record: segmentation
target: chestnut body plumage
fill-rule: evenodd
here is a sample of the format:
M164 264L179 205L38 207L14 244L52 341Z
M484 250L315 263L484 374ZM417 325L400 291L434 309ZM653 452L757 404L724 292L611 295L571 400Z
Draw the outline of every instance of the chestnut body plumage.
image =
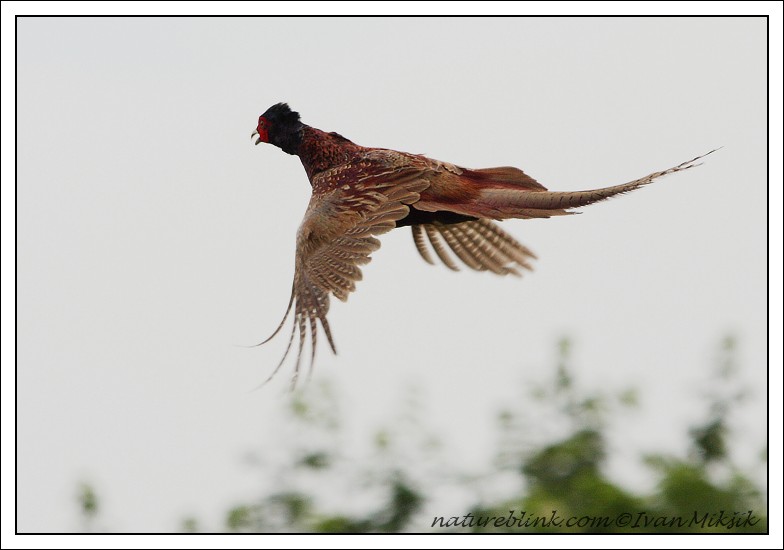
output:
M542 218L570 214L571 210L637 189L664 175L688 169L701 157L624 184L586 191L553 193L517 168L468 169L422 156L385 149L362 147L336 133L327 133L302 123L298 114L281 102L270 108L259 118L256 143L266 142L300 158L312 186L312 197L297 235L294 283L286 315L268 341L280 331L293 307L294 322L286 353L273 374L280 368L292 346L295 334L299 332L299 347L293 383L297 377L306 334L311 334L311 368L316 347L317 323L321 324L333 353L335 348L327 317L330 293L344 302L362 276L359 266L370 262L370 254L381 246L377 236L397 227L410 225L417 250L427 262L434 263L432 252L450 269L459 269L454 256L471 269L519 276L521 269L531 270L530 261L536 257L494 222L510 218Z

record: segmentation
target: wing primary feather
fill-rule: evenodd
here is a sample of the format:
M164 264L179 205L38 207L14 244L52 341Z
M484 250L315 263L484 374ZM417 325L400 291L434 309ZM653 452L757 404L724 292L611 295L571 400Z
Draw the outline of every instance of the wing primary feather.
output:
M538 258L534 253L510 236L491 221L483 220L474 223L474 229L491 242L506 254L512 256L516 262L527 269L533 269L525 260L529 257L534 259Z
M487 269L479 262L476 259L464 246L453 227L447 226L437 226L438 229L454 253L470 268L477 271L483 271Z
M266 380L257 387L262 387L272 380L284 363L291 349L293 343L294 335L296 328L296 323L293 323L292 329L288 343L285 351L280 361L276 367Z
M311 355L309 367L308 372L308 382L312 377L314 364L317 344L317 323L315 318L311 315L309 315L310 328L311 340Z
M312 285L308 285L308 288L315 305L314 307L315 311L324 331L333 354L337 354L336 347L334 343L330 327L327 318L327 311L322 303L321 297L326 295L321 295L314 292Z
M284 317L278 326L272 334L268 338L261 342L250 347L257 347L262 345L268 342L276 336L280 331L284 325L291 311L295 298L295 294L296 276L295 280L292 285L292 289L290 299Z
M424 240L424 233L422 225L412 225L411 228L414 241L417 249L422 258L428 263L432 265L436 265L434 261L428 250Z
M470 235L472 235L477 247L477 253L486 257L488 262L498 266L501 270L500 274L511 274L519 277L522 275L512 266L516 264L529 269L532 269L525 261L525 256L522 252L512 249L501 240L497 233L500 229L491 225L493 232L484 234L477 223L466 224L464 230Z
M470 223L453 225L452 230L461 241L467 253L471 255L475 260L483 266L483 269L488 269L499 275L513 274L519 276L518 272L512 268L506 266L507 263L513 262L513 260L507 256L478 233L474 231Z
M459 271L458 267L447 253L437 231L431 224L424 225L424 228L429 240L439 258L448 268L454 271Z
M302 355L306 333L305 321L303 313L301 312L297 312L296 321L299 334L299 343L293 378L291 382L291 389L293 390L296 386L299 375Z

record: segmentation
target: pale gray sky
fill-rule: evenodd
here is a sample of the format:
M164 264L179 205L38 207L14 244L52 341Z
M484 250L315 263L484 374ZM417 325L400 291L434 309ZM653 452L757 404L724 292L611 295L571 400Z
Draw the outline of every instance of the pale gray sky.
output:
M500 407L519 400L527 383L547 378L559 336L572 335L579 381L591 389L641 388L642 410L615 427L633 459L639 450L683 452L685 435L670 430L700 419L704 402L693 386L711 377L718 343L727 332L739 337L740 379L755 395L732 419L744 450L735 459L766 479L756 459L766 437L766 28L764 19L27 19L18 20L18 530L63 532L79 527L73 508L76 483L90 480L104 498L104 524L122 531L172 530L187 513L213 521L230 505L258 494L257 479L241 466L243 454L283 446L290 435L279 430L280 411L287 401L289 369L260 391L249 391L269 374L284 350L285 336L262 348L237 347L264 339L281 320L291 286L295 234L309 197L309 185L298 159L249 139L259 113L285 100L312 126L340 133L362 145L406 150L469 167L516 165L553 190L574 190L623 183L723 146L697 169L666 178L641 191L583 209L583 215L547 220L504 222L504 228L539 255L535 272L521 280L429 266L420 260L407 229L388 233L347 305L335 301L329 316L340 356L319 352L314 379L335 380L355 440L399 413L406 386L421 388L430 426L439 431L457 466L469 469L486 465L496 435L486 430ZM644 485L640 470L619 468L615 478Z

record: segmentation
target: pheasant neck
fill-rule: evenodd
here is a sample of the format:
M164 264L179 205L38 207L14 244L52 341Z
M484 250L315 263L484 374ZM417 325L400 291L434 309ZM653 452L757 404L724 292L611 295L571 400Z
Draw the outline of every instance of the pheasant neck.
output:
M363 148L336 133L328 133L305 125L300 133L301 137L297 153L311 182L314 175L325 170L347 163L353 155Z

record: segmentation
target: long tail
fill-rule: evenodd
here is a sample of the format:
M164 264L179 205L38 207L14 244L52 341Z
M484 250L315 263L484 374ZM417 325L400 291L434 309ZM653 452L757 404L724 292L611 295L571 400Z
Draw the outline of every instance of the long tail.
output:
M717 150L717 149L668 169L650 174L639 179L619 185L592 190L571 192L554 192L548 190L515 168L500 168L471 171L461 176L481 181L481 190L473 201L469 210L465 214L501 219L508 218L543 218L559 215L573 214L569 210L602 201L614 196L630 192L648 184L665 175L687 170L700 165L696 162Z

